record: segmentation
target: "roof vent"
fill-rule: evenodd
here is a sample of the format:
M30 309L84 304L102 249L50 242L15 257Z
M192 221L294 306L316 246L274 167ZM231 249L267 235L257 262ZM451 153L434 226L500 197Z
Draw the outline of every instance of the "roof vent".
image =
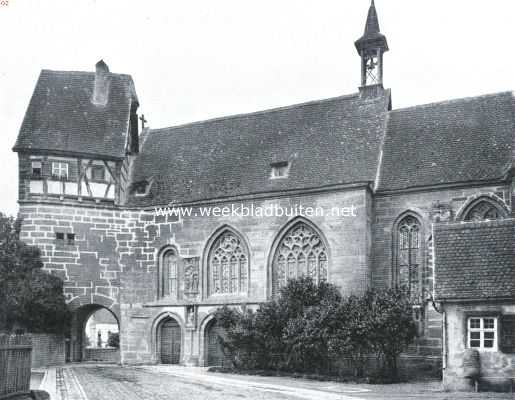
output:
M109 69L106 63L101 59L96 65L95 79L94 84L94 89L92 99L92 103L99 106L105 106L108 102L110 82Z

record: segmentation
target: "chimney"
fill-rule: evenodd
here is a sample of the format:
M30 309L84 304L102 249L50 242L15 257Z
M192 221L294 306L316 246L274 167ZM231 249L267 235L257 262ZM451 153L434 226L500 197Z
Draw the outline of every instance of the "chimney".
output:
M99 106L105 106L108 102L110 82L109 69L106 63L101 59L96 65L95 79L94 84L94 89L92 99L92 103Z

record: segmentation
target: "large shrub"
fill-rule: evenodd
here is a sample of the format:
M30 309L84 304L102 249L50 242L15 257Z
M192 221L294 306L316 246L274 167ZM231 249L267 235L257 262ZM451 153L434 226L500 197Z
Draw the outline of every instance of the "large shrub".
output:
M342 301L336 311L337 317L341 322L334 334L330 337L329 342L331 352L340 357L344 357L350 360L354 368L354 375L359 378L364 376L365 368L368 358L373 349L372 339L370 335L371 323L373 319L369 313L370 311L367 306L366 297L350 296Z
M407 290L403 289L389 289L381 291L370 290L364 296L366 307L369 313L369 336L373 349L383 362L383 375L387 380L396 381L398 378L398 367L397 362L399 356L415 338L417 330L412 314L412 308Z
M217 321L225 330L225 335L222 339L224 348L231 357L235 366L240 368L277 369L295 371L324 370L327 365L329 346L329 340L337 322L335 311L341 301L341 296L335 286L327 283L316 284L311 278L305 277L295 280L290 280L282 290L278 299L261 305L255 312L246 309L242 311L225 307L218 310Z
M324 282L317 284L307 277L289 281L282 290L278 299L261 305L255 312L247 308L239 309L224 307L217 311L217 322L226 330L222 341L225 353L231 357L236 368L247 369L276 369L300 372L327 373L332 371L338 358L348 358L352 363L357 377L364 377L367 360L375 354L383 363L383 372L389 380L397 379L397 357L413 339L416 333L408 296L401 289L369 290L363 295L343 298L335 286Z
M21 221L11 217L7 217L0 213L0 305L0 331L10 332L17 331L33 332L66 333L70 320L70 314L65 303L63 292L63 283L59 278L42 271L43 264L40 258L39 248L27 245L20 240Z

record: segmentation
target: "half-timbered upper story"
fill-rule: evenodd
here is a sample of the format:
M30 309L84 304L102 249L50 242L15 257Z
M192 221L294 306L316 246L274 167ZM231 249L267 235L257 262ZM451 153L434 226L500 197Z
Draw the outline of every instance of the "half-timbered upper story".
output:
M87 203L113 205L122 203L126 195L130 159L139 152L137 109L139 105L133 81L129 75L111 73L104 61L96 63L96 72L57 71L43 70L40 75L26 113L14 150L19 154L19 202L28 201L75 203Z

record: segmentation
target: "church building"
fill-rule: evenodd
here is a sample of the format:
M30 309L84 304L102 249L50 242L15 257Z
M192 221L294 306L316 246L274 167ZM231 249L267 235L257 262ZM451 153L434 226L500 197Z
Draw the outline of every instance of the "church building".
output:
M67 357L73 361L87 360L84 327L90 315L101 308L110 310L120 326L120 361L125 364L162 363L207 366L223 363L213 313L222 305L255 307L275 297L288 279L304 275L335 284L344 295L359 294L370 288L408 285L419 336L402 359L403 365L427 371L443 371L449 388L465 388L471 385L462 365L464 351L475 348L480 354L483 381L504 384L515 372L515 165L515 100L512 91L397 109L393 108L390 90L382 86L389 49L386 36L381 33L376 8L372 1L363 34L355 43L362 79L356 93L274 109L157 129L140 128L139 102L132 76L111 72L104 61L97 62L95 72L41 70L14 148L19 160L19 201L23 240L40 248L45 270L63 279L66 298L74 316ZM312 214L240 215L214 211L236 206L245 209L314 209ZM164 212L168 209L190 210L184 213Z

